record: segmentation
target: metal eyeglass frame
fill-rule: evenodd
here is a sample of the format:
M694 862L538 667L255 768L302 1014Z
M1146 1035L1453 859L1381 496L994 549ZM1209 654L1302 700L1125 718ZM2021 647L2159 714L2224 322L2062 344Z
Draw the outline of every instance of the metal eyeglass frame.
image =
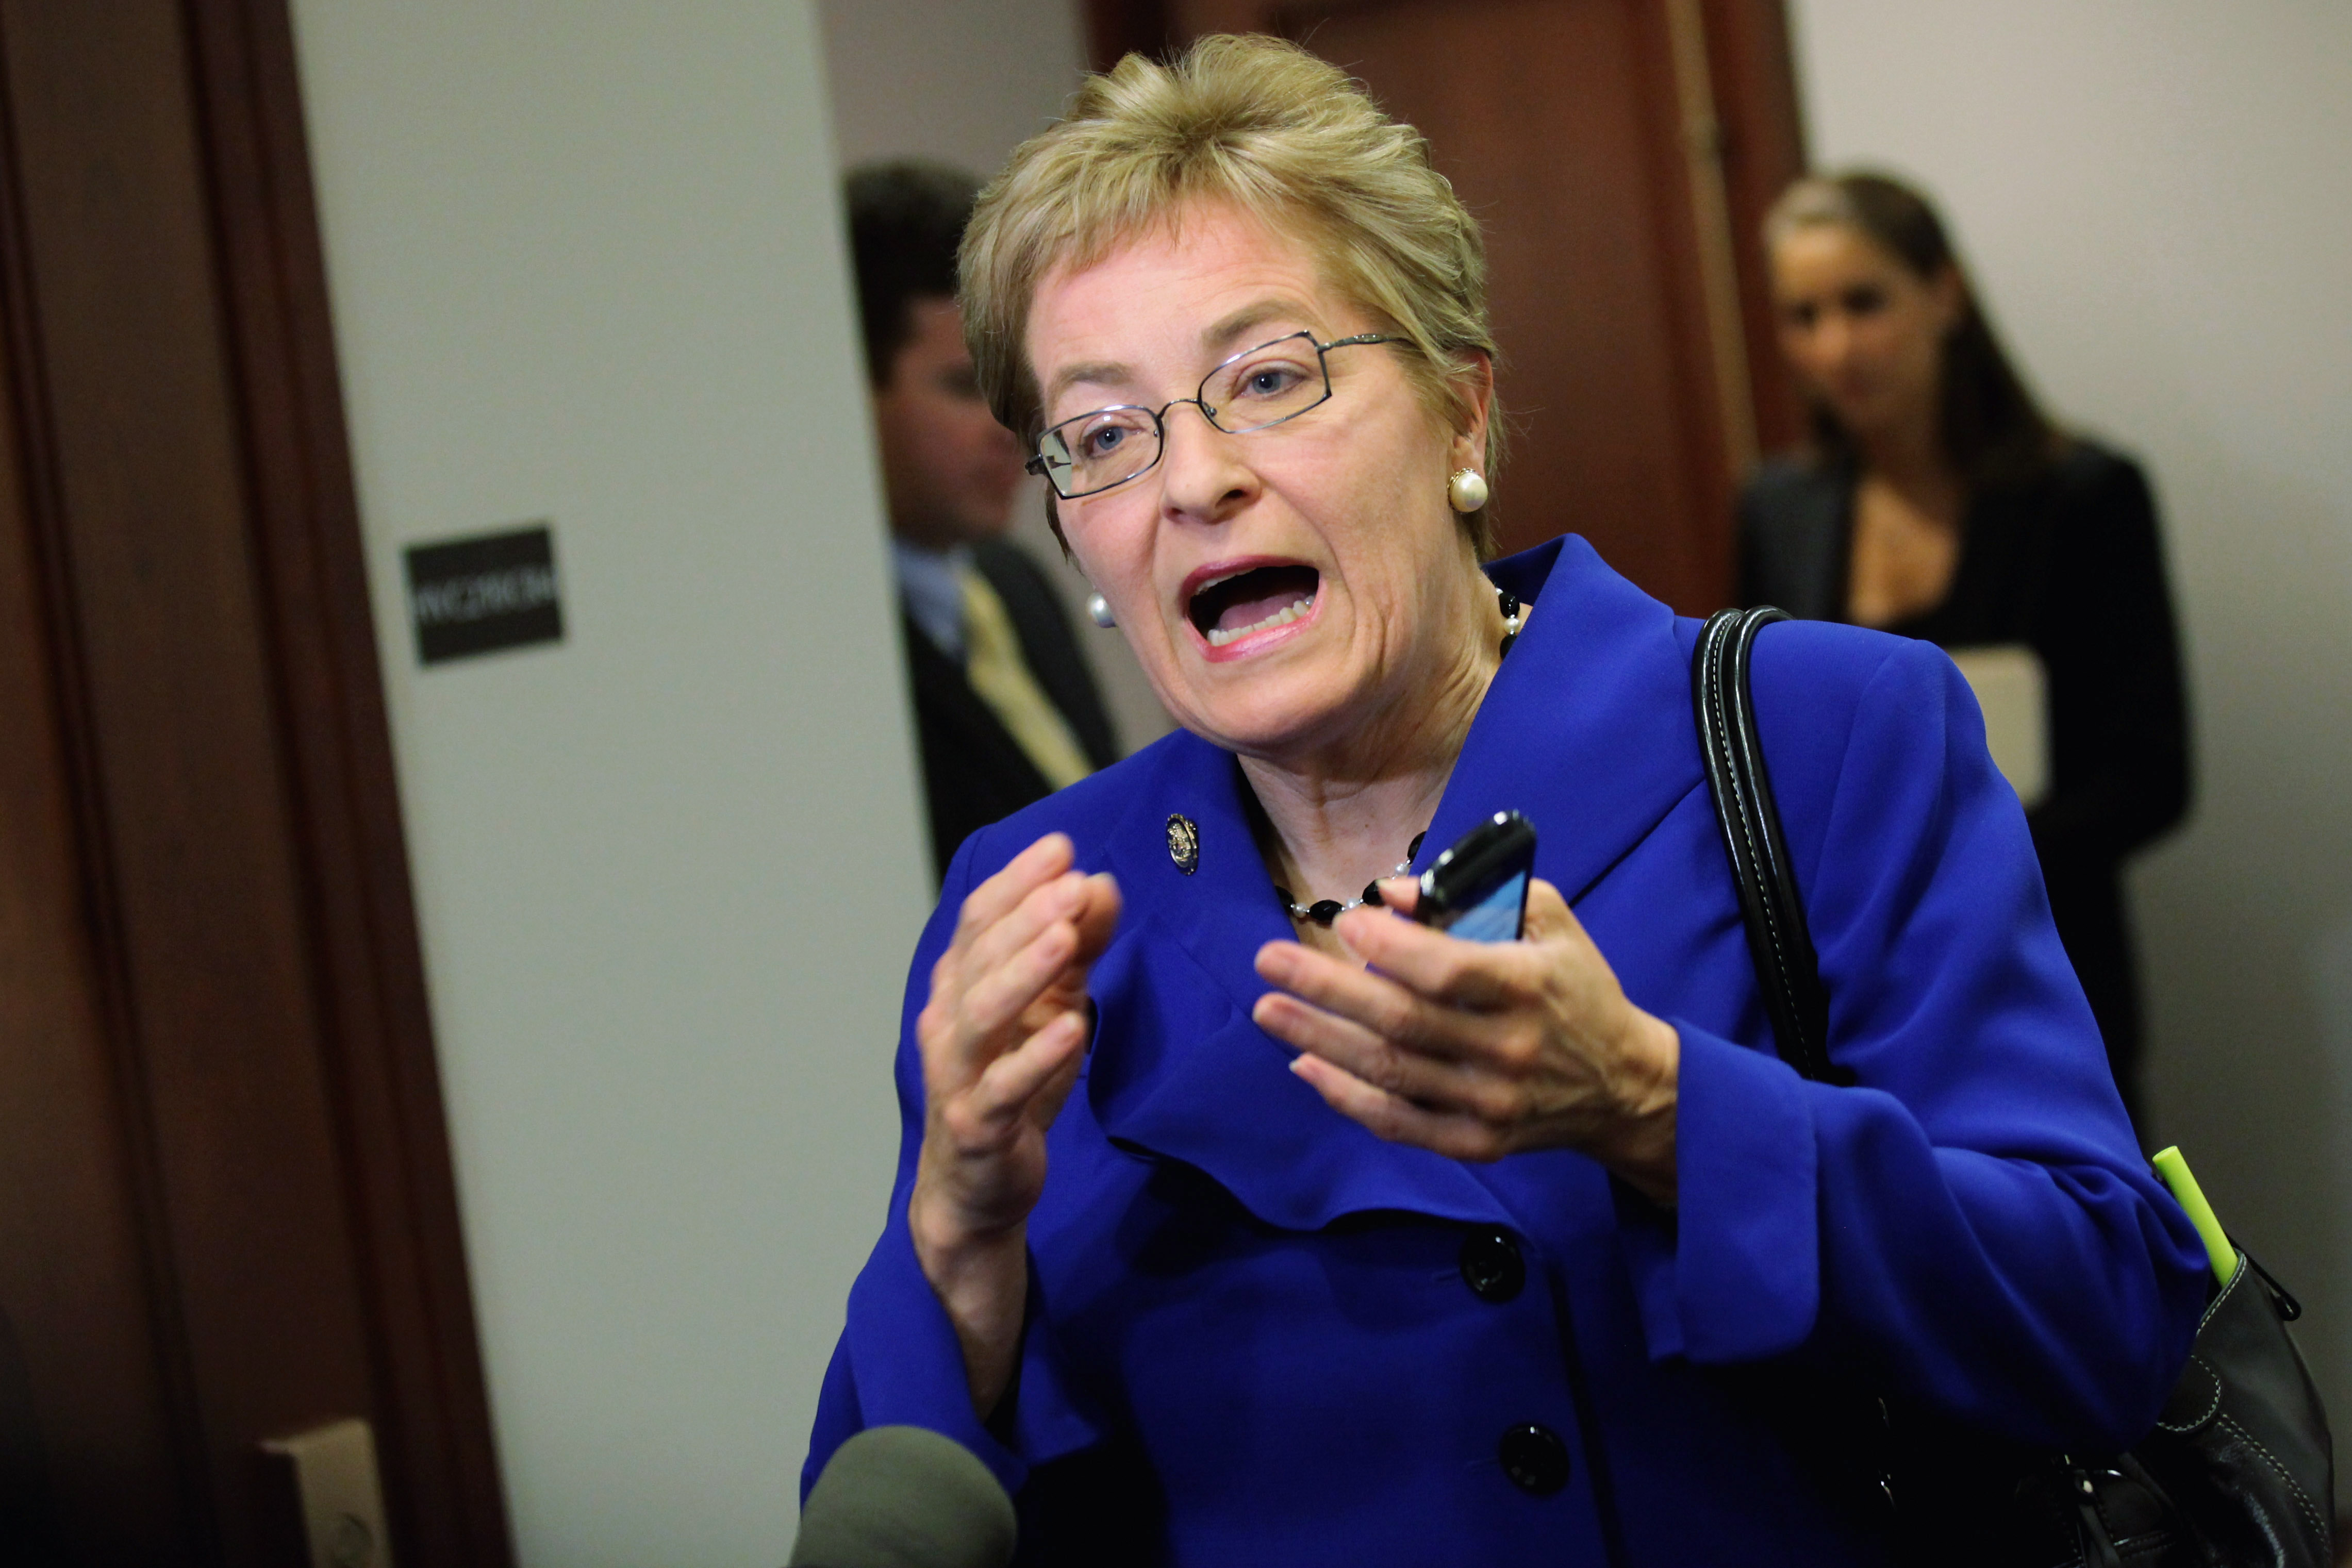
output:
M1225 358L1204 375L1193 397L1171 400L1155 412L1143 405L1107 405L1055 423L1038 434L1024 465L1025 471L1046 478L1056 497L1066 501L1098 495L1130 482L1154 468L1164 455L1166 443L1165 416L1172 408L1188 402L1200 409L1209 425L1227 434L1241 434L1271 428L1304 414L1328 401L1334 393L1327 357L1331 349L1356 345L1409 342L1408 339L1384 334L1359 334L1325 343L1316 340L1311 330L1304 329L1253 346ZM1305 339L1316 350L1325 387L1321 397L1278 418L1235 429L1220 423L1217 410L1204 399L1209 384L1227 367L1293 339ZM1151 415L1155 446L1150 462L1108 484L1076 492L1065 492L1042 444L1055 431L1108 413L1132 411Z

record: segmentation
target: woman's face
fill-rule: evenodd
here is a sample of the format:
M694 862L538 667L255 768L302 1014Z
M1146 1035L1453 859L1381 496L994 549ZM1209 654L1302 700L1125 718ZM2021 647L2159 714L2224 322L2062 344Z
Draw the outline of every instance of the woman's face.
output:
M1853 436L1864 438L1934 430L1944 342L1966 306L1958 275L1949 268L1924 278L1886 248L1850 225L1828 224L1801 226L1784 235L1771 247L1771 270L1782 350L1800 376Z
M1330 350L1331 399L1276 427L1233 435L1213 428L1190 402L1168 410L1158 465L1113 489L1058 504L1062 530L1080 567L1108 601L1162 703L1185 727L1231 750L1273 759L1345 744L1354 729L1402 709L1459 663L1474 634L1465 575L1476 573L1475 554L1445 499L1451 472L1483 464L1484 395L1475 429L1454 433L1429 411L1401 364L1409 347L1379 343ZM1234 354L1305 329L1324 344L1381 327L1328 287L1304 246L1231 208L1212 205L1126 242L1089 267L1049 272L1034 298L1025 344L1051 424L1104 407L1193 398L1208 371ZM1314 350L1285 356L1314 375Z

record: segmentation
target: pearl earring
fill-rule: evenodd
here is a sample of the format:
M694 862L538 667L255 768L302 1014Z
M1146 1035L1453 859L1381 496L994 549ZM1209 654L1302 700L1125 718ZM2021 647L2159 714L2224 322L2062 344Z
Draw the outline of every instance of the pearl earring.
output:
M1117 623L1107 599L1098 591L1088 598L1087 608L1089 618L1097 627L1106 629L1115 628Z
M1448 497L1452 509L1465 515L1475 512L1486 505L1489 496L1489 487L1484 476L1475 469L1465 467L1454 471L1449 480Z

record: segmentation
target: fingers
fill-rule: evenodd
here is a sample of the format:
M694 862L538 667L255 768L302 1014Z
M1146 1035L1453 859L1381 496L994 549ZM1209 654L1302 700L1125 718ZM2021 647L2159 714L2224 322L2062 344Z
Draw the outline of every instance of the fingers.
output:
M974 889L959 913L957 942L978 934L1020 903L1031 891L1071 868L1076 852L1070 838L1056 831L1044 835Z
M967 899L954 943L932 971L932 1001L951 1014L966 1040L998 1030L1015 1019L1075 966L1076 988L1083 988L1083 967L1106 946L1116 925L1120 902L1108 876L1083 877L1066 867L1067 840L1049 834ZM1005 901L1013 889L1026 887L1021 897L1008 906ZM1047 878L1044 869L1060 863L1064 869ZM974 908L995 911L984 920Z
M1270 1035L1298 1051L1326 1061L1367 1084L1404 1100L1426 1105L1455 1106L1481 1100L1486 1086L1481 1077L1445 1057L1402 1046L1361 1024L1276 991L1261 998L1253 1009L1253 1019Z
M1491 1011L1522 1001L1538 967L1521 943L1472 943L1380 910L1360 909L1340 916L1333 925L1345 943L1372 967L1415 994L1463 1009Z
M1107 873L1084 878L1072 872L1038 889L975 942L961 973L971 977L959 1004L967 1027L987 1034L1001 1029L1037 1009L1056 1009L1084 1003L1087 969L1114 936L1121 906L1115 883Z
M1083 885L1083 902L1075 918L1078 939L1077 962L1088 965L1108 947L1123 908L1123 901L1115 880L1108 873L1099 873L1087 878Z
M957 1095L986 1073L994 1061L1021 1055L1066 1010L1084 1002L1086 967L1111 941L1122 905L1116 885L1108 875L1084 876L1071 869L1072 847L1066 836L1049 833L974 889L959 913L956 937L933 968L931 993L918 1025L933 1098ZM1025 1075L1025 1064L1007 1071Z
M1291 997L1355 1024L1372 1036L1442 1055L1459 1056L1468 1048L1467 1028L1475 1019L1462 1009L1432 1001L1389 975L1360 968L1296 943L1277 942L1263 946L1255 958L1258 976ZM1444 942L1453 940L1432 933L1421 933Z
M1060 1014L1014 1049L994 1059L982 1072L969 1093L967 1109L976 1127L1001 1132L1030 1112L1034 1101L1060 1079L1072 1079L1090 1025L1086 1012L1073 1009ZM1061 1093L1066 1094L1067 1083L1060 1083Z
M1070 869L1071 841L1059 833L1044 837L974 891L960 912L956 935L933 976L934 988L953 983L956 974L976 977L992 969L1030 942L1044 925L1055 920L1069 920L1083 963L1099 955L1112 936L1122 904L1114 881L1106 873L1086 877Z
M1292 1061L1291 1071L1315 1089L1328 1105L1386 1141L1423 1147L1449 1157L1468 1161L1492 1161L1511 1151L1499 1129L1464 1114L1423 1106L1360 1080L1344 1069L1314 1056L1302 1056Z
M1028 1100L1024 1112L1031 1123L1041 1131L1050 1128L1075 1086L1086 1060L1095 1029L1094 1012L1090 1004L1074 1014L1081 1018L1077 1048L1066 1053L1061 1063Z
M1381 906L1392 909L1410 919L1417 908L1420 891L1419 878L1410 875L1398 875L1376 880L1381 897Z
M1342 915L1334 925L1349 946L1372 967L1422 996L1473 1010L1494 1011L1527 1004L1540 987L1546 957L1531 950L1535 946L1566 937L1590 946L1581 927L1555 886L1539 879L1530 879L1522 942L1467 942L1380 910L1364 908ZM1417 886L1412 895L1395 901L1408 909L1417 901Z
M1077 952L1079 938L1074 919L1084 900L1083 879L1066 874L1035 889L977 936L960 956L946 988L960 1024L967 1034L990 1034L1011 1021L1059 977Z
M1525 912L1523 936L1528 942L1544 942L1571 936L1581 937L1585 935L1580 924L1556 886L1538 878L1530 880Z

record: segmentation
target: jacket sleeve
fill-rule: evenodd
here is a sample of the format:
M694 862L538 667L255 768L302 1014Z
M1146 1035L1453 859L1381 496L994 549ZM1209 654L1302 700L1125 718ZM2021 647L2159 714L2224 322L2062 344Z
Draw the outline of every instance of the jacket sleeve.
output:
M2141 470L2127 461L2103 456L2063 492L2053 513L2041 646L2050 679L2053 789L2029 817L2045 863L2110 863L2175 825L2186 810L2189 791L2188 725L2175 624L2152 497Z
M2191 1227L2147 1168L2110 1080L2095 1027L2053 927L2022 812L1990 761L1975 702L1948 658L1928 644L1873 638L1883 656L1857 681L1853 631L1794 625L1775 628L1757 646L1758 712L1831 1005L1830 1054L1860 1079L1853 1088L1806 1082L1773 1055L1680 1022L1679 1193L1669 1247L1632 1246L1652 1354L1725 1364L1803 1353L1954 1417L2015 1439L2111 1452L2144 1437L2183 1364L2204 1298L2203 1263Z
M967 839L949 866L943 894L916 949L903 1005L901 1040L894 1069L902 1124L899 1156L882 1235L849 1292L845 1325L824 1375L801 1488L803 1501L837 1448L869 1426L910 1425L940 1432L980 1456L1010 1494L1019 1494L1033 1466L1097 1444L1100 1429L1073 1401L1041 1313L1031 1312L1012 1394L985 1423L973 1409L962 1354L952 1322L921 1271L906 1218L924 1129L923 1082L914 1020L928 998L930 971L950 943L961 907L974 883L1007 857L988 858L989 829ZM1030 1297L1034 1307L1038 1291L1033 1265Z

